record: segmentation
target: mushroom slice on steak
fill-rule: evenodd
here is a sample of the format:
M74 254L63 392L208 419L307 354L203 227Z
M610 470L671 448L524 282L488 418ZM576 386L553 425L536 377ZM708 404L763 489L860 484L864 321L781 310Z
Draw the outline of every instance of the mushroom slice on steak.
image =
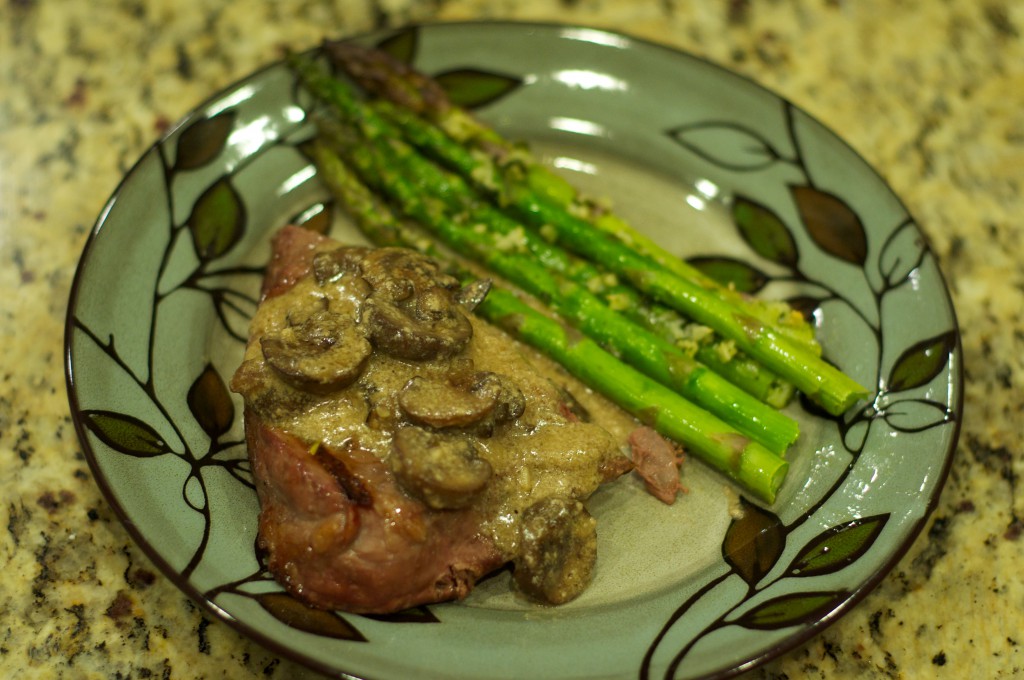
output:
M429 380L416 375L404 387L398 398L399 405L410 421L416 424L437 429L466 427L482 421L490 416L497 402L493 395L482 395L456 386L447 381Z
M479 436L490 436L496 425L519 417L525 409L525 399L521 391L511 378L491 372L477 371L446 380L430 380L417 376L410 380L399 395L398 403L406 417L414 424L435 429L466 429Z
M391 459L392 469L403 488L411 495L421 500L432 509L456 509L467 506L486 485L492 474L492 466L485 460L478 457L475 445L469 438L432 433L417 427L403 427L394 434Z
M471 389L472 393L493 401L495 405L491 416L493 425L518 419L524 412L526 403L524 395L513 379L505 375L487 371L479 371L474 374Z
M543 602L560 605L577 597L589 584L596 559L596 521L579 501L550 496L527 508L521 519L521 552L514 561L514 581L526 595Z
M312 272L318 284L322 286L328 283L336 281L345 274L359 275L361 271L361 261L370 252L371 248L360 246L346 246L318 253L312 259Z
M372 347L351 317L320 309L299 324L285 327L274 333L263 336L260 341L264 359L286 382L300 389L321 394L341 389L353 383L360 375L372 352Z
M374 345L394 357L411 360L424 360L455 355L464 349L472 337L472 325L453 295L459 284L453 277L443 274L432 260L418 253L396 248L382 248L369 253L360 264L363 277L374 290L363 303L362 317Z

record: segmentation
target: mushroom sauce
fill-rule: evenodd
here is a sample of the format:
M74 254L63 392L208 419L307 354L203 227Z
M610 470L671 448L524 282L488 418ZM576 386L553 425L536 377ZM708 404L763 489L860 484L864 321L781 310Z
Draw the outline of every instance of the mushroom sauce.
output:
M595 553L594 522L581 503L601 485L631 468L622 446L636 421L568 375L561 367L474 316L470 311L487 290L482 284L462 289L424 256L397 248L338 247L327 242L318 246L311 271L284 293L264 300L251 323L251 341L231 387L244 395L248 409L263 420L308 443L310 455L327 455L354 442L386 462L403 491L437 513L467 509L478 514L480 530L515 567L515 580L520 590L540 601L558 603L574 598L588 583Z

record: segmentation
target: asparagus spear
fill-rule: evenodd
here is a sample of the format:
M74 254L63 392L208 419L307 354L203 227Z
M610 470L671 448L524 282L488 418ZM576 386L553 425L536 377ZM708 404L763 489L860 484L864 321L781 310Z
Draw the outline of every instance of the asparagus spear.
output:
M603 345L621 356L638 369L713 413L745 435L762 443L769 449L781 454L797 439L800 429L794 420L759 401L700 364L670 343L634 324L609 308L583 286L557 275L533 257L516 252L501 242L501 236L488 229L476 229L475 224L463 225L450 218L437 202L426 199L432 192L401 174L411 154L400 155L395 149L403 149L400 141L374 145L345 135L345 131L324 123L324 135L338 143L346 160L357 168L364 180L389 196L409 216L419 221L459 254L479 260L487 267L526 290Z
M587 338L573 333L554 320L540 313L507 290L492 285L490 292L476 310L480 315L552 357L584 383L606 395L621 407L665 435L686 445L694 456L718 470L764 501L773 502L787 472L788 463L757 443L748 440L733 429L656 382L621 362ZM327 144L319 140L310 147L320 176L350 213L370 240L376 244L411 247L420 241L359 179Z
M793 384L831 414L840 415L866 395L867 390L820 357L815 350L784 336L749 313L749 308L737 309L728 297L684 279L593 227L586 221L560 210L522 184L506 185L503 197L533 222L553 228L565 248L606 267L658 301L681 311L698 323L711 327L768 368ZM343 85L335 81L330 97L345 110L361 109L354 117L361 121L371 138L390 132L389 123L360 105ZM454 182L444 181L433 185L439 197L445 200L451 199Z
M724 286L669 252L614 214L603 210L594 211L594 203L581 197L571 185L534 159L526 148L514 144L458 106L453 105L437 82L384 52L345 42L327 42L324 49L335 64L341 66L369 91L383 96L388 103L379 103L380 112L402 129L414 143L433 154L447 165L492 191L502 199L517 203L528 193L530 200L546 205L545 217L549 219L560 214L575 219L585 216L587 222L674 274L709 290L713 294L741 307L743 311L817 354L821 351L814 338L813 328L798 313L782 303L768 303L746 297ZM539 227L544 224L536 213L528 210L523 214ZM510 197L506 192L507 187L515 187L518 196ZM436 123L435 128L417 114L421 114Z
M602 286L596 293L609 307L679 348L726 379L760 400L777 409L785 407L791 400L795 392L792 385L759 364L744 353L736 349L734 343L720 338L712 329L685 319L674 309L652 302L629 285L618 284L610 286Z
M788 468L788 463L759 444L729 431L727 427L662 385L619 361L592 341L574 334L556 321L537 312L509 292L498 289L486 297L479 311L490 321L546 353L589 386L609 396L621 407L666 436L686 444L694 455L731 478L766 502L773 502Z
M670 341L675 341L678 327L684 323L676 310L647 301L634 287L619 285L594 287L593 283L607 279L607 271L588 262L584 265L565 256L551 257L550 243L526 233L523 237L529 250L537 257L593 290L629 318ZM452 141L438 128L425 124L410 110L397 107L387 101L376 101L368 104L404 133L407 139L422 150L433 151L440 160L463 176L472 178L476 186L485 188L498 196L499 204L513 199L503 190L502 172L487 159ZM716 372L760 399L777 408L785 406L793 394L793 387L743 354L736 355L734 348L725 349L719 337L695 347L695 357ZM481 218L493 226L504 226L505 234L519 224L487 206L479 209L486 213ZM674 327L665 327L666 316ZM771 312L776 319L779 313Z
M737 346L792 383L798 389L834 415L841 414L867 394L867 390L803 345L794 342L752 316L747 315L693 282L677 277L667 270L650 266L650 261L611 237L600 238L601 234L580 221L563 221L557 224L561 241L570 249L604 265L656 300L679 310L696 321L713 328L723 336L734 340ZM549 214L546 205L526 199L528 209L544 222Z
M675 343L680 339L679 329L686 325L675 310L646 300L633 288L622 285L594 287L594 283L608 278L605 270L555 249L546 241L528 231L520 233L531 253L547 266L587 287L624 315L670 342ZM682 347L690 355L748 393L776 408L782 408L791 400L794 390L793 386L740 351L736 351L734 343L712 336L699 343L693 349ZM313 92L339 109L345 117L357 118L372 138L396 136L399 132L385 119L354 98L354 93L340 83L329 78L308 61L293 57L293 66ZM438 197L450 199L448 203L458 210L466 208L466 197L472 195L462 180L454 177L442 178L427 164L419 162L420 181L428 182L429 191ZM507 235L518 230L519 224L491 206L480 202L470 198L478 219ZM466 159L462 165L468 169L473 162Z
M758 319L731 305L727 299L715 295L692 281L680 278L614 239L592 228L585 221L557 210L521 185L505 185L504 198L535 223L556 230L561 245L577 254L602 265L656 300L681 312L732 340L744 351L781 376L833 414L840 415L868 392L843 373L820 358L817 353L781 334ZM452 196L446 189L459 186L451 177L436 185L440 196ZM493 217L491 224L499 221L490 207L478 208ZM426 164L419 164L420 168L426 170Z
M747 315L693 282L677 277L619 242L596 231L580 219L562 219L552 225L568 248L624 278L656 300L677 309L735 342L737 346L781 376L833 414L841 414L868 393L863 387L807 349L788 340L756 319ZM429 185L429 192L437 203L465 200L466 188L458 179L438 170L423 158L404 150L401 141L393 139L391 126L356 98L349 88L339 81L331 79L308 63L296 62L296 68L309 88L337 109L342 116L356 122L371 143L381 149L403 149L401 161L421 171L416 180ZM518 207L546 224L552 223L547 206L513 187ZM439 206L429 208L435 213Z

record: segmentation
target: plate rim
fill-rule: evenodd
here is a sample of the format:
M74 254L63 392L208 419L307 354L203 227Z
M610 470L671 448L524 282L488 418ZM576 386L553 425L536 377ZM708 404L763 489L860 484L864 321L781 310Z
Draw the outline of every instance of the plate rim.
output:
M236 617L210 599L160 555L119 501L115 489L101 468L87 436L87 430L79 415L81 411L72 353L75 330L74 318L89 257L113 207L123 194L130 178L156 148L167 141L181 128L201 115L201 111L224 96L225 92L259 77L284 63L281 58L270 61L221 87L215 92L189 107L188 111L145 147L138 159L124 172L93 223L81 251L69 291L63 338L65 383L74 428L93 477L105 499L133 541L172 584L208 614L228 625L271 652L316 672L350 680L364 680L372 676L355 675L310 657ZM963 424L964 374L960 325L946 277L936 259L936 273L950 314L955 342L953 350L956 358L951 383L953 387L951 435L933 490L924 504L921 516L908 524L905 537L885 557L877 567L826 614L754 655L699 677L708 680L731 678L765 664L815 638L858 605L880 584L911 549L938 506L952 466ZM934 253L927 235L899 195L877 168L835 130L785 96L745 74L685 49L631 34L623 30L567 22L503 19L472 19L455 21L424 21L343 34L339 39L356 41L389 36L403 31L440 29L470 30L478 28L506 27L510 30L545 31L586 30L614 37L634 45L698 63L725 76L737 79L798 111L864 164L905 213L924 242L925 251ZM315 46L301 51L310 53L320 47Z

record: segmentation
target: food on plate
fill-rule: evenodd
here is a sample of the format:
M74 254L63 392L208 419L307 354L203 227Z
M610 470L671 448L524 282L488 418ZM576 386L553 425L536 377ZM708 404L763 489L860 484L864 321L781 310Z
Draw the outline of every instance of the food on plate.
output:
M540 602L558 604L576 597L590 581L596 557L596 526L583 503L598 487L632 469L622 447L634 420L586 390L563 371L473 315L470 309L483 296L479 286L464 287L427 257L408 249L347 246L295 226L279 232L244 358L230 385L244 397L246 438L260 504L259 539L272 573L293 595L317 607L377 614L465 596L478 579L511 561L520 592ZM590 423L578 417L584 408L601 416Z
M772 502L786 473L785 454L800 434L797 422L777 409L786 404L795 386L832 413L841 413L867 392L823 359L809 325L783 302L765 302L737 294L684 264L668 267L665 252L610 213L601 213L531 157L525 145L510 143L447 100L438 84L382 52L347 43L326 43L322 50L336 71L353 78L364 90L360 92L348 79L332 76L309 58L294 56L289 60L301 81L320 103L313 115L320 134L306 147L323 181L372 243L416 248L443 258L447 269L480 275L479 268L530 295L530 309L519 311L500 286L482 308L483 315L562 363L569 371L766 502ZM564 341L554 323L567 323L612 356L597 360L607 368L603 376L579 359L582 343ZM514 321L540 308L549 318ZM635 371L654 382L636 380Z
M642 422L650 425L666 436L690 446L695 455L761 499L769 502L773 500L788 467L786 461L756 441L750 440L737 430L611 354L591 339L568 328L532 301L504 286L493 284L476 309L477 314L544 353L586 384L601 393ZM324 181L369 239L379 245L417 245L443 259L448 267L467 281L473 281L475 274L467 269L468 263L457 261L441 253L408 222L399 219L392 209L378 200L345 163L326 144L316 143L309 148ZM480 258L485 261L502 258L500 252L480 252Z
M800 435L796 421L781 410L797 390L836 416L867 395L864 388L823 359L811 325L785 303L743 296L674 257L598 202L583 196L531 156L525 145L508 141L449 100L440 84L380 51L344 42L326 42L321 52L340 78L306 56L288 60L315 101L316 137L304 146L323 183L374 247L344 245L293 226L279 233L243 363L231 384L245 399L247 440L261 505L260 536L271 570L292 594L316 606L359 612L383 612L465 596L482 576L510 562L518 591L550 605L567 602L584 591L596 564L596 523L584 503L599 486L634 468L651 495L671 504L681 490L682 447L764 502L773 503L788 469L787 452Z
M391 140L400 136L407 146L442 164L476 191L470 199L451 176L433 186L450 190L439 195L447 199L450 210L467 212L472 221L503 230L494 212L487 210L482 218L475 212L480 196L488 197L521 225L598 266L657 302L679 311L716 332L837 416L866 395L866 389L821 359L812 326L783 302L745 297L718 283L666 251L595 201L580 197L574 189L531 156L526 145L509 141L449 100L440 84L386 53L347 41L327 41L322 50L335 69L355 80L374 100L360 101L342 79L322 77L308 62L295 62L306 86L332 108L332 114L358 129L366 142L400 149L397 154L414 180L424 183L426 165L414 161Z

